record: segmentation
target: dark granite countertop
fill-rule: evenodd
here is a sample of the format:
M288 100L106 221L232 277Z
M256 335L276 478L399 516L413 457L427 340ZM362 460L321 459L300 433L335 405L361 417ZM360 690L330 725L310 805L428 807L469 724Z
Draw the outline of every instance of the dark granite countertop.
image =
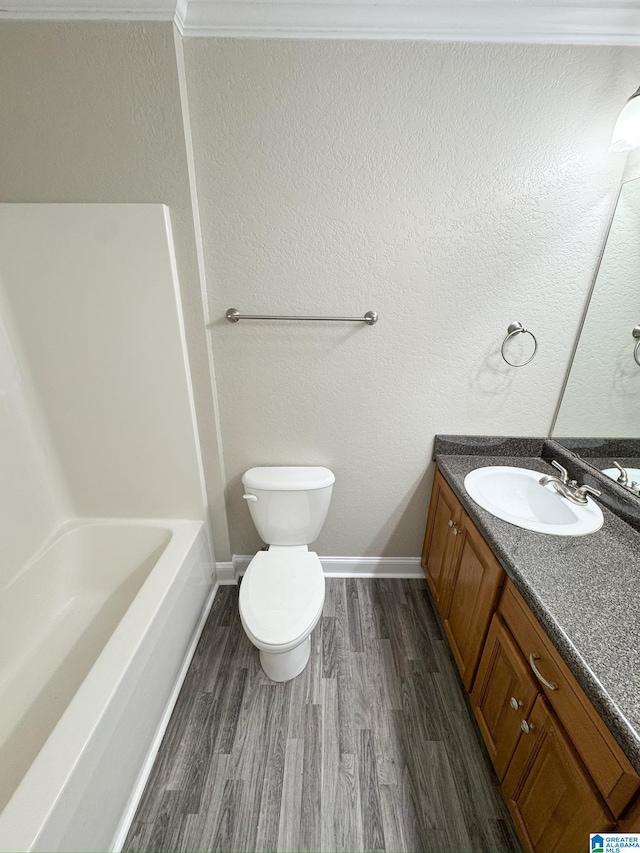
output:
M464 487L464 477L473 469L490 465L510 465L554 474L554 469L538 456L517 455L531 451L531 444L511 449L512 455L505 455L502 447L493 455L485 455L485 448L474 448L479 455L465 455L462 447L447 447L437 440L435 461L525 600L547 632L551 640L635 768L640 773L640 533L602 505L604 524L600 531L581 537L558 537L533 532L511 525L484 510L470 498Z

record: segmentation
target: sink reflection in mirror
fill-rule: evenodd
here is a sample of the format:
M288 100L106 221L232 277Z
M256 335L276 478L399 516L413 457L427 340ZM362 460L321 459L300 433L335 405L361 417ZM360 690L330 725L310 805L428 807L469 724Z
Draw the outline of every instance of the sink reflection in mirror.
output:
M618 480L620 472L615 468L615 461L627 469L629 482L640 482L640 339L634 337L634 329L640 322L640 239L640 177L623 184L579 336L552 431L553 439L614 480Z
M552 488L543 486L540 481L544 476L542 472L507 466L488 466L475 469L465 477L464 485L469 496L484 509L499 518L524 529L555 536L581 536L597 531L603 525L603 514L598 505L589 497L585 506L573 504Z
M602 473L626 488L636 495L640 495L640 468L632 467L626 465L622 465L615 460L614 467L602 469Z

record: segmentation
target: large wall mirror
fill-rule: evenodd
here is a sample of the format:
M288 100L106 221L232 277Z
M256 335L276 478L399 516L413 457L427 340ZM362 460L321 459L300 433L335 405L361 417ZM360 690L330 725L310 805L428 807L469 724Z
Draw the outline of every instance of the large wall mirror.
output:
M640 178L623 183L565 387L552 432L553 438L594 466L640 494L640 474Z

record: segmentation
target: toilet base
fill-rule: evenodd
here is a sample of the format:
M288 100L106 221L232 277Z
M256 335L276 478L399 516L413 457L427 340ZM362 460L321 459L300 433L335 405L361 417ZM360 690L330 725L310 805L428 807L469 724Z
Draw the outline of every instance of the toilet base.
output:
M281 682L291 680L300 674L305 668L310 657L311 639L309 635L302 643L289 651L282 653L271 653L260 650L260 660L264 672L272 681Z

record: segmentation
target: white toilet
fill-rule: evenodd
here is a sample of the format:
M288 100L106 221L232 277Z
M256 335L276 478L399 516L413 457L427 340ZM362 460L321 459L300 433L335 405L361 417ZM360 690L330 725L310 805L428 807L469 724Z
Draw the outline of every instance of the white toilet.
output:
M310 636L322 613L325 591L324 575L318 555L306 547L318 537L329 507L335 476L329 469L322 467L255 467L245 473L242 480L253 521L263 541L269 544L269 551L259 551L251 561L241 583L239 601L240 618L247 636L259 650L262 669L272 681L288 681L303 672L309 658L311 643Z

